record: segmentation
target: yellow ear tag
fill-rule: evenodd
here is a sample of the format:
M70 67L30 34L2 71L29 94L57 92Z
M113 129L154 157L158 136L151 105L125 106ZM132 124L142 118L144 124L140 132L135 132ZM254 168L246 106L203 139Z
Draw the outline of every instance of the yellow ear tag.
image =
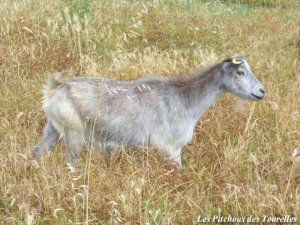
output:
M234 58L233 60L232 58L232 63L238 65L243 63L244 62L238 61Z

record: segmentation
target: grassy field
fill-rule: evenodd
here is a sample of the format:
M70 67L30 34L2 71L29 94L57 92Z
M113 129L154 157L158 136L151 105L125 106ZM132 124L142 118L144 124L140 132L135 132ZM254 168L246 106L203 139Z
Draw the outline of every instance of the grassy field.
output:
M261 223L264 215L281 217L287 215L296 216L300 222L300 152L300 110L300 60L297 44L299 38L300 8L297 0L284 1L276 0L204 1L162 0L152 1L72 0L42 2L37 0L11 1L5 0L0 2L0 161L0 224L196 224L199 216L259 217ZM104 156L93 152L92 161L88 161L87 152L83 150L76 173L70 173L63 163L63 145L58 146L56 150L36 161L31 158L31 150L41 137L46 118L41 109L42 87L48 80L52 73L73 66L84 76L103 76L114 79L129 80L152 74L158 74L169 77L213 64L225 58L250 53L249 61L253 70L264 86L267 94L266 99L258 103L246 102L242 108L237 106L237 99L229 94L222 98L201 118L196 128L193 141L183 149L183 171L181 175L167 167L155 150L149 153L137 152L123 152L114 154L111 165L107 165Z

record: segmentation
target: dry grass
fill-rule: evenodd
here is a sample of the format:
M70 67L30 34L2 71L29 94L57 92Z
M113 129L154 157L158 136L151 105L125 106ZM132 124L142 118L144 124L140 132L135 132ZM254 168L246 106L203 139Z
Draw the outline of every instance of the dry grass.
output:
M11 1L1 1L0 14L0 91L0 224L194 224L199 215L211 217L215 215L231 216L296 215L300 221L300 178L295 149L300 148L300 81L299 76L300 66L297 45L300 24L299 5L297 0L285 1L259 0L253 1L154 1L95 1L81 0L49 1L46 6L39 0ZM265 86L267 98L259 103L246 103L242 111L237 110L234 96L225 96L207 112L196 127L194 141L183 149L184 166L182 176L166 168L157 153L123 152L114 155L112 162L108 167L104 155L93 153L90 163L85 152L81 155L78 172L69 173L62 161L62 146L37 162L31 159L31 150L40 138L45 120L41 107L41 88L51 73L76 65L83 74L94 76L99 75L117 79L133 79L149 74L160 74L170 76L211 64L226 57L246 53L252 54L249 60L254 71ZM239 2L244 4L229 4Z

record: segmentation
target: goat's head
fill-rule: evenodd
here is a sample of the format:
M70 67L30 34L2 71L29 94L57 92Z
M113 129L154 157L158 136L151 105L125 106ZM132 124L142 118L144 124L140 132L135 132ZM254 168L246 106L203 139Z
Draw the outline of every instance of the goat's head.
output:
M224 86L225 90L243 99L247 99L257 101L263 99L265 92L263 87L252 72L248 63L244 57L236 57L236 58L224 60L222 66L222 70L224 77Z

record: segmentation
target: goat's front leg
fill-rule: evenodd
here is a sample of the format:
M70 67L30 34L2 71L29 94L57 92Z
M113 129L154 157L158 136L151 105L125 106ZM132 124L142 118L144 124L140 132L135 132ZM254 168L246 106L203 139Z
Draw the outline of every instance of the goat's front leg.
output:
M175 164L180 172L182 170L181 153L181 148L177 149L169 148L164 148L163 152L165 156L164 157L165 160L172 163L176 163Z

